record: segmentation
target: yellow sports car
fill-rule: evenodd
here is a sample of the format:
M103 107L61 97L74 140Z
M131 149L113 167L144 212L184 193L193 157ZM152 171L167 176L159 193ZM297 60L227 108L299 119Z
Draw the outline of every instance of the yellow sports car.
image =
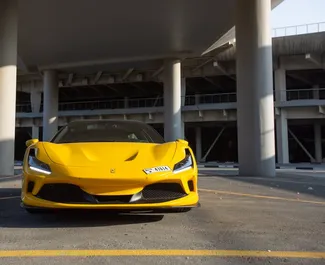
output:
M173 142L164 142L163 138L150 126L144 123L136 121L96 120L81 120L72 122L65 126L48 142L43 142L33 139L26 142L27 147L23 163L23 176L22 183L21 204L27 211L31 213L52 209L108 209L122 211L152 211L167 212L171 210L186 211L199 205L199 200L197 184L198 171L195 159L187 141L183 140L177 140Z

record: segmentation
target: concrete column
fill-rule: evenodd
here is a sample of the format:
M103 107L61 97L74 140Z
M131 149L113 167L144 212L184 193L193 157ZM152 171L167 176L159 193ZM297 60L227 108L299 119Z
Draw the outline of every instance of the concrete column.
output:
M186 80L185 78L181 78L181 107L185 106L186 92ZM184 139L186 138L185 131L185 125L184 116L185 115L181 114L182 121L181 126L182 137L180 138Z
M196 160L199 162L202 158L202 142L201 131L201 127L196 127L196 136L195 134L196 140Z
M185 139L186 138L185 131L185 123L183 120L181 123L181 135L180 139Z
M313 99L319 99L319 85L314 85L313 88Z
M200 103L200 94L195 94L195 105L199 105Z
M43 92L43 110L44 108L43 115L43 141L48 141L54 136L58 129L58 79L56 71L52 70L45 70L44 73L44 79L43 83L44 87Z
M285 101L287 100L286 93L286 70L282 68L278 68L280 69L275 70L274 74L275 86L275 93L276 101L278 102Z
M124 108L129 108L129 98L128 97L124 97Z
M238 135L239 174L249 176L275 176L275 146L274 123L273 85L272 54L272 44L270 19L271 9L271 0L251 0L249 1L237 0L236 11L237 74L237 86L238 104L237 113Z
M32 139L39 139L39 127L35 125L33 125L32 128Z
M185 78L181 78L181 106L185 106L186 94L186 80Z
M16 103L16 90L17 60L17 42L18 20L18 7L17 0L1 0L0 3L0 175L14 175L14 160L15 138Z
M288 133L288 129L286 111L285 109L281 109L280 115L276 116L276 125L277 145L277 149L278 163L284 164L289 162L289 156ZM275 88L275 92L276 102L282 102L287 100L286 93L286 69L280 68L275 70L274 76L275 84L274 83Z
M314 140L315 146L315 159L317 163L321 163L322 161L322 141L321 128L321 124L317 123L314 126L314 134L315 142Z
M182 137L182 133L181 102L181 65L180 60L170 60L165 60L164 69L164 136L166 141L173 141Z
M30 96L32 112L35 113L39 113L41 104L41 100L42 94L40 91L31 90Z
M277 151L278 163L284 164L289 163L289 154L288 133L288 128L287 121L286 112L283 108L280 115L276 117L276 125L277 145Z

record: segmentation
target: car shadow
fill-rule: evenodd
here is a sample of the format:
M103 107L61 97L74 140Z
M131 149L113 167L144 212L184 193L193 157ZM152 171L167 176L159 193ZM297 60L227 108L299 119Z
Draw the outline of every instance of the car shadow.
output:
M163 214L143 213L120 213L103 210L76 210L54 211L44 213L30 214L20 207L20 189L16 188L0 188L0 227L5 228L56 228L79 227L89 227L112 226L136 224L144 224L161 221L164 216Z

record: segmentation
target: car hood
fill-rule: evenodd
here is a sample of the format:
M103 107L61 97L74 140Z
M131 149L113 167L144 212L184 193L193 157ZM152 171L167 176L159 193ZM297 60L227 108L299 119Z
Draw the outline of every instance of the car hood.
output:
M43 142L43 146L48 156L53 163L71 167L82 167L118 165L123 166L139 165L149 167L164 164L169 164L172 160L175 154L177 146L177 142L171 142L162 144L140 143L118 143L114 142L106 143L76 143L58 144L46 142Z

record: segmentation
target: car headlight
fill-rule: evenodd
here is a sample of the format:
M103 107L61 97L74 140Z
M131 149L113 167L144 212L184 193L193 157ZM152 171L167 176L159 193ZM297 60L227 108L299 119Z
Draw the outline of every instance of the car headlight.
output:
M173 171L174 173L178 173L189 169L193 167L193 162L192 157L189 151L187 150L186 149L186 154L185 158L176 164L175 165Z
M48 165L43 162L42 162L36 158L36 157L31 154L30 153L28 160L28 165L31 170L41 173L46 174L48 175L52 173L49 165ZM33 153L32 151L31 153Z

